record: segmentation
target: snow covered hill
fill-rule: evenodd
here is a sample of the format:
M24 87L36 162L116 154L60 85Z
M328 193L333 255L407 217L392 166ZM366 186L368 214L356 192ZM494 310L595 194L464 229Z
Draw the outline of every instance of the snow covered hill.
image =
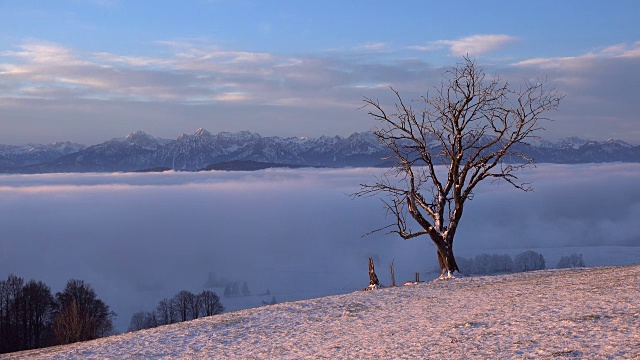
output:
M542 271L486 277L460 278L447 281L436 281L367 292L359 292L316 299L292 302L234 312L182 323L105 338L89 342L3 355L7 359L102 359L106 358L219 359L359 358L376 359L401 358L459 359L546 358L564 357L583 358L639 358L640 351L640 266L628 266Z

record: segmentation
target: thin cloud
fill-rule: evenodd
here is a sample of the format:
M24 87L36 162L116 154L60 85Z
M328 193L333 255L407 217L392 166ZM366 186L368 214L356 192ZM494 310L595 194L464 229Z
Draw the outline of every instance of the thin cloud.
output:
M119 55L106 52L99 52L92 54L96 62L106 64L116 64L127 65L137 67L171 67L175 65L175 61L168 59L164 59L145 57L131 56Z
M371 42L355 47L355 50L380 51L384 50L387 48L387 44L383 42Z
M13 49L2 52L0 62L0 102L12 105L0 107L0 118L13 120L0 135L19 132L33 134L25 129L47 128L46 141L71 140L83 142L104 140L105 136L123 136L129 129L114 130L125 123L134 129L152 130L162 124L164 137L168 137L200 127L232 131L247 129L265 134L291 136L303 133L315 136L338 133L342 135L371 128L372 124L365 112L356 111L363 96L381 99L382 103L394 103L386 86L392 86L408 99L417 99L441 79L441 69L420 58L391 60L383 43L364 44L367 48L283 56L264 52L253 52L219 46L206 39L180 39L155 43L167 56L148 56L103 52L88 53L62 45L31 40ZM545 78L566 95L557 117L558 121L547 127L552 137L573 136L577 127L596 139L612 137L637 143L636 111L631 105L639 94L635 83L640 56L640 42L609 45L591 53L573 56L527 59L484 68L489 73L496 72L515 85L524 79ZM481 54L504 46L517 38L507 35L476 35L456 40L441 40L425 44L420 50L447 49L450 53ZM106 135L97 135L92 124L99 122ZM0 143L23 141L6 135ZM51 119L46 125L35 119ZM52 126L54 118L60 126ZM27 142L44 140L29 138Z
M251 95L247 93L235 92L231 92L227 93L219 94L213 97L214 99L219 101L236 102L246 101L251 99Z
M22 59L28 63L55 65L83 65L89 63L86 61L80 60L74 52L69 48L55 44L45 43L30 42L19 46L20 50L14 51L3 51L0 55L8 57L13 57Z
M421 51L433 51L447 48L452 56L463 56L467 54L472 55L479 55L499 49L517 40L517 37L503 34L480 34L462 38L455 40L438 40L429 42L425 45L420 45L410 46L409 49Z
M625 43L608 46L597 52L591 52L576 56L557 57L545 58L533 58L520 61L513 64L513 66L532 67L536 67L542 69L570 69L583 68L588 65L593 64L596 60L603 59L613 59L617 58L630 59L636 59L640 58L640 42L636 42L632 44Z

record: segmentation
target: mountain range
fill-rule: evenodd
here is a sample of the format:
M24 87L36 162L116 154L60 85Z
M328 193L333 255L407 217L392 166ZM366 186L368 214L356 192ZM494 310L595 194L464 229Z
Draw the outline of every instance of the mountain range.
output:
M373 132L354 133L348 137L334 136L322 136L317 138L299 137L265 137L246 131L236 133L222 132L215 135L203 129L198 129L194 134L181 134L176 140L157 138L139 130L122 138L117 138L92 146L86 146L69 142L60 142L44 145L31 144L22 146L0 145L0 173L104 172L155 171L170 170L192 171L209 169L249 170L259 168L284 166L289 167L311 166L320 167L350 167L387 166L383 160L389 153L386 147L379 143ZM620 140L596 141L571 137L552 142L541 138L526 144L517 144L517 150L542 163L640 162L640 146L634 146ZM234 165L215 166L222 163ZM256 163L268 163L257 167Z

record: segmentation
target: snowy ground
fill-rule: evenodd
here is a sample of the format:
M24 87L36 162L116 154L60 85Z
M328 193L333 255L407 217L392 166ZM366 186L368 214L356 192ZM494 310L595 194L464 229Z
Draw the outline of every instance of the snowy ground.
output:
M4 355L8 359L51 359L74 358L80 359L135 358L173 359L184 358L246 358L250 359L277 358L373 358L377 359L402 358L464 359L469 358L545 358L566 357L595 359L606 358L632 359L640 357L640 266L544 271L485 277L459 278L448 281L435 281L409 286L332 296L228 313L198 320L66 346Z

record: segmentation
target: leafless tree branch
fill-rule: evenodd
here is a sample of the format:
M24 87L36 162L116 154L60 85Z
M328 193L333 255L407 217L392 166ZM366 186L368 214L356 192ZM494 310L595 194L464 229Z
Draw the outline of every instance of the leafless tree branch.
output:
M489 77L470 57L465 57L463 62L445 71L441 83L432 89L432 95L428 94L415 101L423 107L418 112L405 102L397 90L390 88L397 101L391 111L387 109L377 100L365 97L363 106L377 123L374 130L379 141L389 149L394 164L371 184L363 184L354 197L385 196L384 205L387 215L394 219L392 223L370 233L388 229L405 240L427 234L437 246L442 271L458 271L452 251L453 240L467 200L472 200L475 187L484 180L505 181L520 190L531 191L531 184L520 180L517 175L518 171L534 165L534 161L517 147L541 130L540 122L548 119L544 114L557 108L563 96L554 88L549 88L544 80L535 81L525 80L516 90L497 76ZM408 227L407 216L420 227L414 232Z

